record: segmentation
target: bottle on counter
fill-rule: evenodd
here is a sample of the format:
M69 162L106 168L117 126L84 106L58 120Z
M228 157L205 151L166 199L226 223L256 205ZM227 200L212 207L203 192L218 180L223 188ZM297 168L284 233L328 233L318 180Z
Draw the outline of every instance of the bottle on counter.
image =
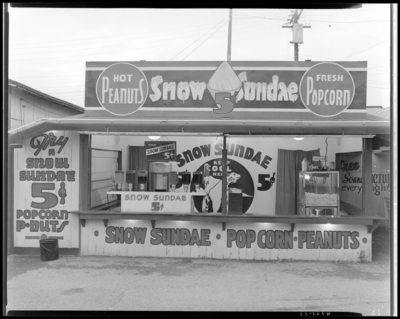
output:
M306 171L308 170L309 162L307 159L308 158L304 158L302 162L301 163L302 171Z

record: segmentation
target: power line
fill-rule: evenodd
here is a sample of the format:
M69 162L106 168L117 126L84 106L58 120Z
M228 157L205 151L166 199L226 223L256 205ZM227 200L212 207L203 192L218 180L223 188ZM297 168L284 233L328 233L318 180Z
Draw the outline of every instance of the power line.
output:
M271 18L259 16L249 15L233 14L233 17L240 16L251 17L262 18L260 19L275 20L280 21L285 18L287 17L273 18Z
M15 48L9 48L12 50L19 50L34 49L53 48L66 47L66 46L70 47L74 45L80 46L85 45L90 45L97 44L100 42L94 42L90 43L86 42L84 43L80 43L72 44L44 46L37 47ZM186 31L182 32L176 33L166 35L163 33L154 37L148 34L144 36L134 37L130 39L142 39L157 38L162 37L163 39L167 36L175 36L181 34L191 33L191 37L192 37L193 31ZM15 53L13 54L15 55L38 54L39 54L43 52L42 50L41 52ZM149 41L141 41L141 43L151 42L156 41L164 41L164 40L151 40ZM104 37L104 39L111 38L109 37ZM170 41L169 39L165 39L165 42L166 41ZM97 38L88 38L92 40ZM198 31L204 30L202 29L198 29ZM114 35L112 38L115 39ZM65 42L63 41L57 41L60 42ZM186 37L182 37L180 38L184 38ZM64 41L68 41L70 40L66 40ZM107 43L109 42L105 42L103 43ZM128 36L130 35L125 35ZM127 40L129 39L124 39ZM72 50L67 50L70 51Z
M63 57L59 57L41 58L27 59L11 60L14 62L38 60L58 59L81 57L83 55L79 55L67 56ZM175 43L171 43L169 44L164 44L160 46L148 47L147 46L143 48L135 48L134 50L136 51L149 49L154 48L165 47L169 46L176 45ZM104 51L94 53L90 53L90 55L95 55L108 53L119 52L120 54L121 50L117 51L112 50L114 51L108 51L104 52ZM242 26L240 27L246 28L250 27L259 26L259 23L255 25ZM127 46L124 44L120 45L117 45L111 46L109 47ZM238 34L238 32L235 33ZM12 56L9 57L12 58Z
M311 20L307 19L307 21L316 22L323 22L340 23L362 23L379 22L391 22L388 20L374 20L358 21L351 21L347 22L341 21L331 21L323 20L325 21L319 20Z
M51 76L35 76L31 77L33 76L26 77L22 76L16 77L14 78L47 78L52 77L50 78L59 77L78 77L83 76L84 78L84 74L80 74L82 75L67 75Z
M369 76L382 75L387 74L391 74L391 72L386 72L382 73L370 74L368 74Z
M59 42L80 41L98 39L106 39L111 38L128 36L135 35L135 34L130 33L128 34L120 34L104 37L96 37L98 38L93 37L76 39L65 40L55 41L35 42L35 44L51 43L58 42ZM173 28L161 31L162 32L155 32L155 34L160 33L160 36L163 36L163 33L167 31L168 32L172 30L181 29L183 28L181 27L175 27L177 28ZM195 28L199 26L205 26L210 25L213 23L209 23L205 24L202 24L194 26L191 27ZM14 45L27 45L27 43L14 43L16 44L11 44ZM189 32L193 32L191 31L186 31ZM144 36L147 37L148 37L148 35Z
M369 85L368 86L368 87L376 89L381 89L390 90L390 88L378 87L373 86Z
M169 41L171 40L165 37L171 36L175 36L179 34L182 34L191 33L191 35L186 37L180 37L180 39L188 38L192 38L193 36L193 31L186 31L184 32L179 33L164 35L165 34L162 35L163 39L162 40L156 39L157 40L152 40L150 36L139 37L138 39L144 38L145 39L149 39L149 41L140 41L141 44L146 43L165 41ZM71 50L62 50L62 52L68 52L76 50L85 50L92 47L91 46L91 45L96 44L102 44L98 42L94 42L92 43L86 43L76 44L74 45L80 46L85 45L90 47L84 48L79 48ZM21 55L40 54L50 52L52 51L41 51L39 52L31 52L17 53L13 53L14 56ZM55 46L50 46L33 48L29 48L30 49L54 48L58 48L67 46L71 48L71 44L67 44L69 45ZM105 47L113 47L116 45L111 45L113 46L102 46ZM16 48L20 50L22 48ZM126 44L122 44L121 46L125 45ZM108 42L103 42L106 43L110 43ZM28 48L23 49L25 50ZM211 28L212 29L215 27Z
M196 42L206 34L209 32L225 20L228 18L226 17L223 19L218 23L206 32L203 34L197 39L188 46L184 48L184 49L174 56L168 61L170 61L178 55L184 51L188 48L193 44Z
M340 15L347 14L362 13L368 11L385 10L389 9L387 8L379 8L375 9L366 9L362 10L356 9L353 11L349 12L344 12L335 14L321 15L308 15L307 13L307 17L312 16L318 16L325 17ZM340 10L342 10L341 8Z
M180 61L182 61L190 55L195 51L206 41L211 37L220 29L227 24L225 23L222 25L213 33L201 43L200 44L199 46L198 46L191 52Z
M343 58L341 59L344 59L358 54L368 50L377 46L383 43L388 41L389 40L385 40L377 44L367 48L363 50L356 53L350 55Z
M359 35L373 39L380 40L380 38L373 37L360 33L356 33L358 32L351 31L347 29L347 30L342 29L329 25L330 28L337 29L347 33L349 32L355 34Z

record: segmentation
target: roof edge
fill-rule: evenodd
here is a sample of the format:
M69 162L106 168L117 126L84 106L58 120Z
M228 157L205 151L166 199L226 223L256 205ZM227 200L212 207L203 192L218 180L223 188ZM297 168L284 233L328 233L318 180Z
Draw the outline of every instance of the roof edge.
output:
M74 110L84 113L85 109L85 108L79 106L71 103L52 96L44 93L40 91L34 89L21 83L11 79L8 79L8 83L9 87L10 85L27 92L37 96L44 99L48 100Z

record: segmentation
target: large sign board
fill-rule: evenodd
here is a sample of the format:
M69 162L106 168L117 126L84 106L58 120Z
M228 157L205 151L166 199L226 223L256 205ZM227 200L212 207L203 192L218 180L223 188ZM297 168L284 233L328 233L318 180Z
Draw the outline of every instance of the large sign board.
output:
M69 210L77 210L79 201L79 134L74 132L59 131L44 133L25 140L21 149L16 150L15 172L16 176L14 187L14 247L39 247L39 239L57 238L60 248L79 248L79 222L77 216L69 214Z
M150 221L135 221L134 226L131 221L119 220L111 220L106 228L101 220L87 220L87 226L81 229L82 233L81 255L90 255L145 257L202 258L252 260L303 260L371 262L371 235L367 230L367 225L321 225L303 224L292 230L289 224L261 223L250 223L245 227L240 223L230 222L224 231L219 223L192 221L185 221L157 220L155 227L152 227Z
M227 118L268 118L280 116L310 119L327 119L337 116L344 118L365 115L367 66L367 62L222 62L88 62L86 68L85 112L92 116L121 116L135 118L147 117L166 118Z

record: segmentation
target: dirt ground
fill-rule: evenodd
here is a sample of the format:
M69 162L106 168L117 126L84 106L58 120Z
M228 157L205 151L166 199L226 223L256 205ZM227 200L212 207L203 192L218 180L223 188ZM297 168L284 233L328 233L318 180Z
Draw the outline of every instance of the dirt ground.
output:
M58 260L42 262L39 256L8 256L7 283L8 310L63 310L134 311L323 311L342 311L360 313L364 315L390 315L390 256L388 246L388 231L380 228L373 233L373 261L368 263L272 261L251 261L165 258L96 257L90 256L61 256Z

